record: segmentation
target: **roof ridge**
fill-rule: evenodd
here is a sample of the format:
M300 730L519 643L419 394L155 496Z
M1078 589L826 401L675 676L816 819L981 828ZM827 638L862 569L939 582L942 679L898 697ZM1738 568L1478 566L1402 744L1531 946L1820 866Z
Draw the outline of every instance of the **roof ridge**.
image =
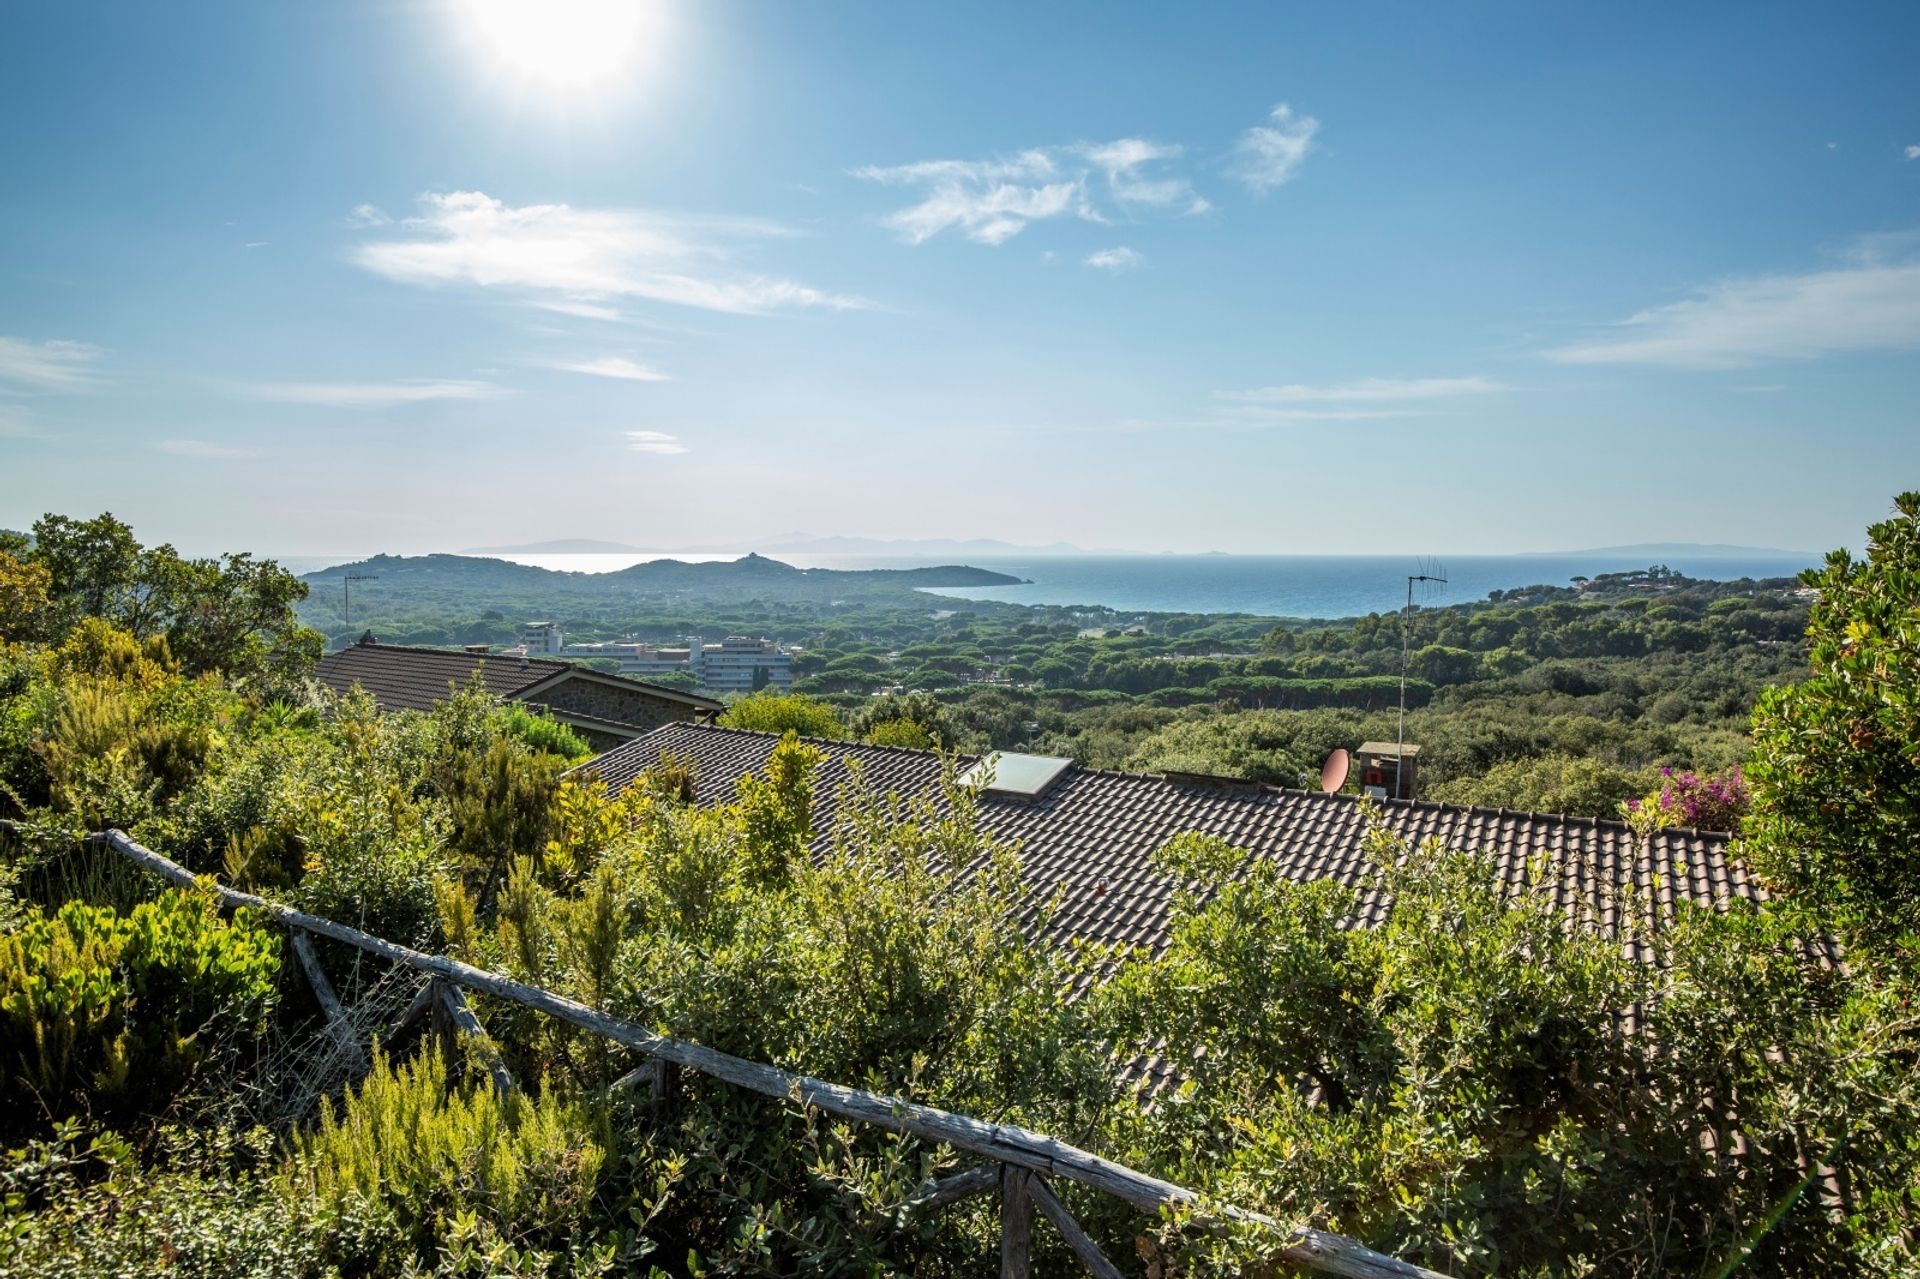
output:
M828 738L815 735L794 733L797 740L821 746L915 756L935 756L941 752L924 748L862 742L844 738ZM706 732L721 733L744 737L765 738L777 741L784 739L787 733L687 721L674 721L649 732L663 732L686 728L694 728ZM956 759L973 760L981 757L968 752L951 752Z
M420 645L403 645L376 641L372 644L354 643L322 656L331 657L355 651L367 651L412 652L432 655L473 658L480 661L525 661L530 667L536 664L564 670L574 664L557 659L508 652L500 653L478 653L462 648L451 648Z

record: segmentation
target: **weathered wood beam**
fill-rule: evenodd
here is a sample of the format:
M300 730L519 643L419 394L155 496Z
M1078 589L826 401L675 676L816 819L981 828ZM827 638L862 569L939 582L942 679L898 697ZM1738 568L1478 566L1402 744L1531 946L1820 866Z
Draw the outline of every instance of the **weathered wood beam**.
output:
M368 1066L365 1049L359 1044L350 1020L320 962L307 932L302 929L294 928L289 930L290 943L340 1049L350 1055L356 1067L362 1071Z
M1040 1176L1031 1174L1026 1183L1026 1192L1040 1212L1054 1225L1075 1255L1096 1279L1123 1279L1121 1271L1108 1259Z
M908 1212L930 1211L946 1206L975 1194L983 1193L996 1188L1000 1180L998 1168L992 1165L986 1165L922 1184L901 1206Z
M225 906L263 911L284 926L335 939L393 962L539 1011L638 1051L761 1094L964 1150L985 1158L1085 1184L1153 1214L1166 1205L1201 1207L1200 1194L1046 1136L1010 1125L996 1125L931 1107L793 1073L659 1034L643 1025L608 1016L568 998L444 956L428 955L339 923L215 884L212 889ZM1204 1212L1267 1226L1284 1233L1273 1250L1276 1259L1350 1279L1449 1279L1444 1275L1378 1253L1353 1240L1305 1227L1286 1228L1265 1215L1229 1206L1204 1205ZM89 837L179 887L193 888L197 881L191 872L114 829Z
M451 982L441 982L440 999L455 1032L465 1040L465 1049L469 1056L477 1052L487 1069L497 1095L503 1099L515 1092L515 1086L510 1074L501 1060L499 1052L475 1014L461 989Z
M405 1009L388 1027L381 1040L382 1044L390 1042L428 1011L433 1004L436 992L436 983L430 980L421 986Z
M1012 1164L1002 1164L1000 1171L1001 1203L1001 1279L1031 1279L1031 1232L1033 1201L1026 1190L1033 1175L1032 1170Z

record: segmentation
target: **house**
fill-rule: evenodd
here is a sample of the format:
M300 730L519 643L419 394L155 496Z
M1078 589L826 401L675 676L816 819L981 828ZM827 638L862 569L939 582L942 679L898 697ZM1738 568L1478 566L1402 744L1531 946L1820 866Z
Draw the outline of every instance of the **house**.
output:
M1379 923L1387 906L1375 887L1365 846L1366 818L1358 798L1183 774L1142 774L1084 768L1058 758L1001 754L978 796L982 827L1000 840L1018 841L1031 897L1019 909L1030 919L1040 903L1060 893L1053 931L1092 942L1161 948L1167 941L1173 882L1153 869L1153 855L1171 836L1191 831L1215 835L1258 856L1277 859L1296 880L1331 878L1362 890L1359 923ZM1729 835L1690 829L1662 830L1640 846L1623 822L1392 799L1376 802L1382 823L1413 842L1437 836L1449 848L1479 851L1495 859L1503 884L1518 887L1538 864L1570 920L1620 939L1640 954L1647 934L1623 928L1631 916L1657 927L1680 897L1707 905L1763 896L1759 887L1728 853ZM733 797L735 779L763 771L778 737L693 723L672 722L585 765L618 793L669 753L696 765L696 802L715 805ZM826 758L815 779L816 850L824 851L831 837L837 796L856 767L873 790L905 796L939 795L944 761L935 752L815 740ZM983 781L982 761L962 757L962 781Z
M369 631L356 643L321 658L315 669L316 679L341 696L356 686L363 688L383 710L426 710L447 699L452 690L465 686L477 673L486 688L497 697L541 708L574 730L597 751L609 750L669 723L711 718L724 708L716 699L554 660L528 657L524 654L432 649L378 643Z

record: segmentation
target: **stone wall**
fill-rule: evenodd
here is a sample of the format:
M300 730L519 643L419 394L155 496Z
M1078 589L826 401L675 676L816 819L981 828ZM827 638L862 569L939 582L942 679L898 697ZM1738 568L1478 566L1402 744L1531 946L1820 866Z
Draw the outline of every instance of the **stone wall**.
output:
M695 720L698 707L654 695L643 688L622 688L575 676L538 691L526 700L551 706L555 709L615 721L647 732L670 722Z

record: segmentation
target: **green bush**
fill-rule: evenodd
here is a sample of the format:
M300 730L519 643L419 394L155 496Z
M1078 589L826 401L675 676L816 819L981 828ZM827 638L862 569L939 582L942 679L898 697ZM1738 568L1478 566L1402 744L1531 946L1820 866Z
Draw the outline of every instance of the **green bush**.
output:
M845 736L845 728L833 707L805 695L759 692L733 702L717 721L724 727L775 733L793 732L802 736L837 738Z
M1457 779L1428 788L1424 798L1440 802L1600 818L1617 818L1623 803L1640 795L1656 779L1651 770L1626 770L1597 761L1559 754L1502 761L1481 777Z
M569 762L579 762L594 754L592 747L568 726L545 714L537 713L517 703L507 703L500 708L499 715L502 730L534 750L559 757Z
M547 1094L535 1101L517 1093L502 1100L487 1080L451 1081L440 1055L428 1050L397 1066L378 1056L372 1072L337 1110L327 1101L315 1128L296 1135L284 1185L293 1201L310 1203L322 1225L328 1258L350 1273L384 1274L433 1261L446 1240L460 1236L500 1243L516 1251L567 1252L586 1218L605 1157L604 1123L595 1113Z
M224 922L210 893L173 890L124 914L72 900L50 915L33 906L15 931L0 936L0 1023L6 1030L0 1057L0 1088L23 1103L0 1117L0 1125L30 1129L38 1122L84 1112L117 1124L138 1122L163 1110L206 1068L222 1063L238 1037L256 1029L275 999L280 947L277 938L246 914Z
M129 1276L163 1274L193 1279L326 1279L316 1224L308 1204L286 1196L256 1168L272 1154L273 1138L262 1131L239 1136L219 1130L202 1134L175 1129L162 1134L163 1157L144 1167L124 1144L106 1135L85 1140L77 1124L66 1124L50 1139L5 1152L0 1178L0 1279L125 1279Z

